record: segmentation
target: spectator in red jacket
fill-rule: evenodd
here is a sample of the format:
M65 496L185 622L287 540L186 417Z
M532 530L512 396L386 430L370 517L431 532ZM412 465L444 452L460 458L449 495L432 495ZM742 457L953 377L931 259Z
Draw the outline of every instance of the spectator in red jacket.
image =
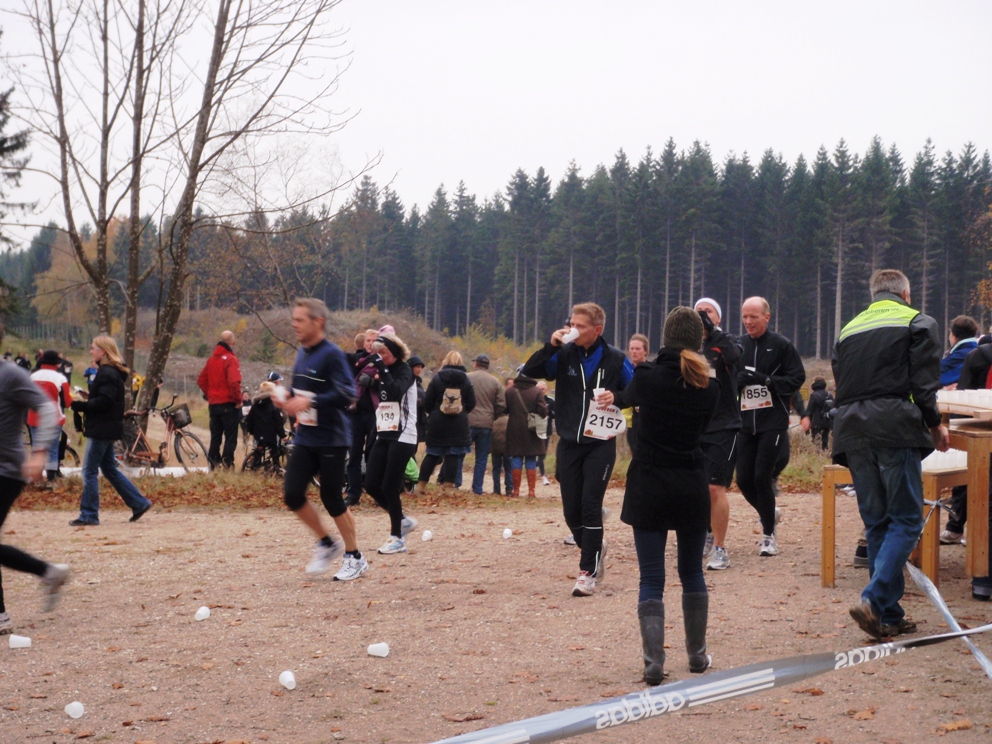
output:
M212 354L196 381L209 405L210 429L211 435L208 456L212 468L220 464L227 468L233 468L235 451L240 420L241 384L241 375L239 361L234 353L235 337L231 331L224 331ZM223 455L221 455L221 442L223 438Z
M72 404L72 396L68 380L60 371L64 362L56 350L45 350L39 360L39 368L30 375L32 380L54 404L57 412L57 422L60 428L65 422L63 410ZM49 449L45 468L48 481L53 481L57 476L59 469L60 436L56 436ZM33 442L39 422L38 414L29 408L27 420Z

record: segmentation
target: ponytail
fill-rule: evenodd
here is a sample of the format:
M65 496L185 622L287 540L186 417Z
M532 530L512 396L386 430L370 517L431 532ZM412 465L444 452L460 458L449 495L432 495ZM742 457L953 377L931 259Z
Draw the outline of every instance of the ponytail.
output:
M686 382L694 387L705 389L709 383L709 374L710 368L708 362L698 353L689 349L682 349L680 352L681 375Z

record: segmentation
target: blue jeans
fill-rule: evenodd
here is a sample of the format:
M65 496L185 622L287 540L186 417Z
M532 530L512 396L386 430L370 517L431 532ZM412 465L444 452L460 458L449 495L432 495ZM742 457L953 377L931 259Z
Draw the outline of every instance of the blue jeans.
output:
M87 439L83 468L83 488L79 520L99 525L99 485L98 476L100 470L127 505L134 512L142 511L150 506L151 502L145 498L124 474L118 468L115 456L113 440Z
M526 466L526 470L535 470L537 467L537 456L514 456L510 458L513 471L522 469Z
M59 468L59 455L61 435L62 432L60 427L56 436L50 445L47 454L47 459L45 469L49 471L57 471ZM29 427L32 441L37 437L38 427Z
M470 427L470 437L475 449L475 460L472 485L472 492L476 494L483 494L483 482L490 451L490 445L492 434L492 429L476 427Z
M847 458L857 496L860 513L866 529L868 555L869 581L861 596L869 602L883 624L894 624L903 619L905 613L899 602L904 593L904 566L910 554L917 544L923 529L923 491L920 450L911 448L881 448L848 452Z
M492 465L493 491L496 495L501 493L500 487L501 475L504 480L505 489L505 493L509 495L512 491L513 486L512 481L512 464L510 458L500 455L492 454Z
M668 534L667 530L654 531L634 528L634 539L640 574L639 587L639 602L655 599L659 600L663 599L665 583L665 551ZM702 555L706 537L706 530L692 531L677 530L677 568L682 587L683 594L692 593L706 593L707 589L703 573Z

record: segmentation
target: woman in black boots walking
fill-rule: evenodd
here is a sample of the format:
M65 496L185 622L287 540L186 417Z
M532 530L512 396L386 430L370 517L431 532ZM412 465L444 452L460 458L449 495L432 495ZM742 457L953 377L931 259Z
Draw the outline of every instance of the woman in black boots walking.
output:
M638 614L643 645L644 681L651 685L661 684L665 659L664 626L665 547L669 530L676 531L678 550L678 572L683 588L682 601L686 645L690 672L701 673L711 665L706 651L708 596L702 568L702 555L710 514L709 490L699 438L713 413L719 397L719 383L709 376L709 365L697 351L701 345L704 330L698 313L687 307L674 307L664 325L663 346L653 364L638 364L631 384L616 397L618 407L640 406L637 442L628 472L621 520L633 527L640 574Z

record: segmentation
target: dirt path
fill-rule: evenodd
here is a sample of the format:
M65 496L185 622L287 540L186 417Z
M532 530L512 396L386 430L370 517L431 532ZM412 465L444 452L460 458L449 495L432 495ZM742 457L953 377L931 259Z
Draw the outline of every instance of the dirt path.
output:
M566 533L553 488L542 488L538 502L428 508L411 501L408 511L421 520L407 555L381 556L374 552L389 531L387 515L366 505L357 510L360 544L373 565L369 575L354 583L338 583L304 574L312 542L293 516L281 510L156 510L133 526L107 493L101 527L73 530L66 525L70 512L13 512L2 540L72 565L74 573L59 612L41 616L35 578L5 571L4 584L16 632L34 638L31 650L0 649L0 741L69 742L92 732L93 740L115 742L423 742L639 690L641 663L636 614L637 570L630 529L614 518L606 525L610 548L605 588L590 599L569 596L577 567L576 550L561 544ZM947 734L952 742L988 742L992 736L992 685L958 641L823 676L802 685L722 702L619 729L588 741L913 742L936 740L939 725L969 719L972 728ZM785 495L778 558L758 558L754 514L738 495L732 498L731 570L706 574L712 594L709 643L718 670L797 654L845 650L867 642L846 613L867 576L842 562L852 554L858 526L853 499L840 499L838 589L822 589L819 577L819 499L813 495ZM943 548L942 591L959 620L972 626L992 621L992 606L971 601L960 548ZM670 545L668 609L670 679L687 677L674 554ZM911 594L906 606L925 634L946 629L926 599ZM297 690L283 691L276 679L285 668L295 671ZM72 700L84 702L87 714L74 722L62 710ZM369 657L365 647L383 640L392 646L388 658ZM192 617L200 605L213 607L210 619L197 623ZM618 515L622 493L611 490L606 501ZM419 539L424 527L435 533L430 543ZM976 641L991 656L992 638ZM469 722L450 721L468 714L480 717ZM508 541L500 535L507 526L515 531Z

